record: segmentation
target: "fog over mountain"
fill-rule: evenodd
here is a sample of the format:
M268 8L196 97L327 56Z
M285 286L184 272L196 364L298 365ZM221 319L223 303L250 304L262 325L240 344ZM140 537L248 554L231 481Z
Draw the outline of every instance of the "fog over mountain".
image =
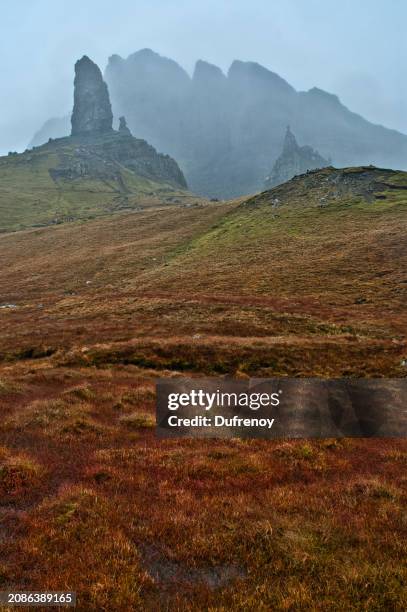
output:
M405 74L407 47L404 25L407 19L407 4L402 0L391 0L391 11L385 0L344 0L340 3L329 0L221 0L191 1L145 0L86 0L6 1L0 10L0 52L2 59L0 131L0 155L25 149L35 133L49 120L44 134L54 137L69 131L68 116L72 110L73 65L78 58L87 55L104 71L112 54L117 54L127 63L125 71L132 72L129 58L139 49L149 48L177 62L170 71L169 64L155 62L155 83L150 80L148 96L152 100L159 74L173 75L180 92L169 94L170 86L164 82L163 99L173 96L182 102L183 136L198 134L201 141L179 147L179 142L168 142L169 125L161 126L165 132L157 139L147 120L130 126L136 135L149 134L159 148L180 152L180 161L195 185L205 181L203 171L224 173L226 161L217 169L219 157L230 158L227 137L232 150L230 164L237 164L235 153L237 146L248 144L248 127L257 124L259 149L256 163L261 162L259 173L269 174L276 158L281 153L285 128L277 119L294 113L273 109L273 129L264 124L272 112L265 100L258 124L250 115L253 103L244 91L238 101L233 92L252 84L253 78L243 77L240 63L228 72L235 59L244 63L248 71L252 61L283 78L296 91L287 95L287 105L301 108L312 106L314 115L330 105L316 101L318 94L295 94L315 88L337 95L344 106L370 121L407 134L407 81ZM298 131L293 119L289 122L300 146L314 146L323 156L330 155L338 165L341 159L330 146L317 147L323 136L310 141L303 124ZM112 105L125 106L135 94L135 81L130 78L127 91L112 92ZM406 169L406 160L395 152L389 161ZM110 87L120 80L109 61ZM260 78L256 77L255 112L259 112L258 98ZM262 142L271 132L274 137L269 149ZM257 175L243 180L250 187L258 182ZM140 108L130 110L135 118L146 115ZM164 118L176 114L175 109L166 108ZM214 162L210 155L214 144L218 153ZM230 128L241 120L238 132ZM332 118L331 110L324 121L328 124ZM116 123L119 113L113 107ZM226 107L227 122L222 121ZM246 158L253 154L247 149Z
M105 79L108 84L115 118L124 115L132 132L138 137L145 139L160 151L169 154L178 161L192 190L204 195L215 197L233 197L261 190L276 158L281 152L287 125L290 125L300 144L314 147L326 159L330 158L336 167L371 164L384 167L402 168L407 166L407 135L370 123L344 106L337 96L314 87L307 92L299 92L279 75L254 62L234 61L225 75L218 66L199 60L196 64L192 77L176 62L145 48L126 58L116 55L110 57L105 72ZM49 121L35 136L30 146L41 144L49 138L64 135L69 132L69 117Z

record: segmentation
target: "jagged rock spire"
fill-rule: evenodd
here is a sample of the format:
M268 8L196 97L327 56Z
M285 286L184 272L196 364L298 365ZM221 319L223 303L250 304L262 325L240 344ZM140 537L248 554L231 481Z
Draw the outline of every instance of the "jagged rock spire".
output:
M131 136L132 135L130 129L128 128L126 120L124 116L120 116L122 117L119 117L119 128L118 130L120 134L125 135Z
M72 129L71 133L73 136L94 133L99 133L108 132L112 130L113 117L107 85L104 81L99 67L86 56L83 57L75 63L74 96L74 106L71 119Z
M285 152L298 149L298 145L295 137L291 130L290 125L288 125L286 129L286 131L283 148L283 152Z
M299 146L296 139L289 126L287 126L282 152L275 162L270 175L265 182L265 186L267 189L283 183L298 175L302 174L310 170L328 166L330 162L325 159L315 150L309 146Z

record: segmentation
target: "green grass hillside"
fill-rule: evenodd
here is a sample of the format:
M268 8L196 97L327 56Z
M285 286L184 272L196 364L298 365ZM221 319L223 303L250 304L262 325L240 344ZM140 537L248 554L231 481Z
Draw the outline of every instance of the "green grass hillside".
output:
M320 305L359 305L380 305L385 311L395 307L402 312L407 298L406 253L407 225L407 173L370 168L357 168L338 170L328 168L297 177L285 184L257 195L232 209L207 231L175 249L161 267L146 272L143 278L137 278L137 285L148 288L154 285L169 291L174 285L189 286L193 292L230 293L247 296L276 297L297 300L302 297L313 300Z
M29 227L38 227L81 219L86 219L123 210L178 203L192 203L200 200L186 190L182 175L173 159L158 154L146 142L130 137L120 137L115 133L89 141L82 141L72 138L59 139L20 154L11 154L0 158L0 232L13 231Z

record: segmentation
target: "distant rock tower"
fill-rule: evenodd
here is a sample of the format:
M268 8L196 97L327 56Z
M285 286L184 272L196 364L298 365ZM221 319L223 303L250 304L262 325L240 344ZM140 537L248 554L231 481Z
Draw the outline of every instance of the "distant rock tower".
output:
M75 63L74 96L74 105L71 120L72 129L70 134L73 136L95 133L104 133L112 131L113 116L109 96L108 88L104 81L99 67L86 56L83 57Z
M294 135L291 130L289 125L286 131L282 153L277 159L272 169L270 176L266 179L265 184L266 190L285 182L297 175L303 174L309 170L325 167L331 164L329 161L322 157L319 153L309 146L299 146Z
M130 129L128 128L126 120L124 116L121 116L119 119L119 128L118 130L121 135L133 136L132 135Z

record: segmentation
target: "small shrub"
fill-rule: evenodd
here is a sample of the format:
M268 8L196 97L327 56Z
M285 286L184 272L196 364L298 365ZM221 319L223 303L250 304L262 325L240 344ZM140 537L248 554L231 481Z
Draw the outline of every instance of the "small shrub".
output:
M120 422L130 428L150 428L155 427L156 422L154 417L150 414L145 412L135 412L129 415L125 415L120 418Z
M70 398L62 399L36 400L17 412L6 421L6 427L15 427L19 429L40 429L47 435L53 435L58 432L69 433L82 433L85 431L95 430L99 426L87 417L92 407L84 401L74 401Z
M93 432L97 432L101 431L101 427L96 423L90 419L80 417L72 422L65 425L62 429L62 433L71 434L75 434L79 435L84 433Z
M367 479L365 480L361 480L353 484L353 491L360 495L373 498L381 499L385 499L392 500L398 497L397 491L392 487L384 483L377 479Z
M139 405L144 403L153 401L155 398L155 390L147 386L141 386L137 388L127 392L122 395L121 399L121 403L128 403L134 405Z
M41 467L33 460L23 455L14 456L10 454L3 448L0 455L0 491L3 496L16 495L26 489L30 488L38 481L41 471Z
M20 386L16 383L15 382L4 379L0 379L0 396L12 393L17 393L22 391L21 386Z
M65 392L64 395L70 397L86 401L90 401L95 399L95 394L93 390L86 386L79 386Z

